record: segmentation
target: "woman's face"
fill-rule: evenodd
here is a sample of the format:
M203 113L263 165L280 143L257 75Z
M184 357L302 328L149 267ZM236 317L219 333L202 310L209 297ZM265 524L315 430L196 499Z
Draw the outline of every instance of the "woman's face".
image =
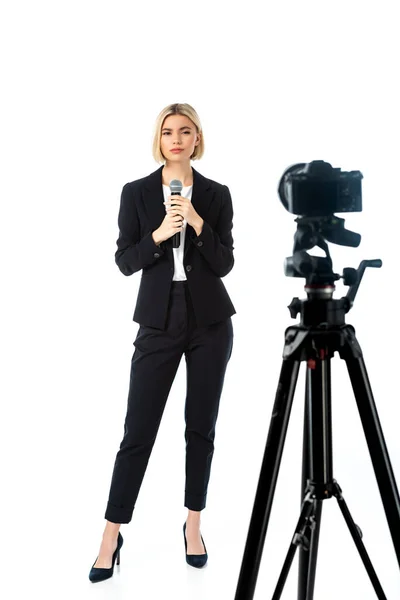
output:
M189 160L200 140L200 136L197 132L196 127L192 121L188 117L181 115L169 115L164 121L161 130L161 150L163 155L168 161L175 162L180 162ZM175 149L180 149L182 152L171 152Z

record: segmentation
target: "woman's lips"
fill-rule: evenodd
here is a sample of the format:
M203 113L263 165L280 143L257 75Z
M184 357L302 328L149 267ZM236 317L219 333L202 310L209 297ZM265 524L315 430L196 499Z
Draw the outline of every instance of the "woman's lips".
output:
M171 152L176 153L182 152L182 150L180 149L174 149L172 150L171 151Z

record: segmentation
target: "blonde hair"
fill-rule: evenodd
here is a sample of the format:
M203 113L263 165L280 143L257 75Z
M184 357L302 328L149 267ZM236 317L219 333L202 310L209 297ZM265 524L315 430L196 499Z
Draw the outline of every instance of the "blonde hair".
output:
M178 114L188 117L196 127L197 133L201 134L199 143L195 148L193 153L190 158L193 160L200 159L204 153L204 141L202 129L199 117L194 108L190 105L186 103L177 103L169 105L162 110L157 117L155 125L152 149L152 155L156 162L160 163L165 163L166 160L161 151L161 132L164 121L167 116Z

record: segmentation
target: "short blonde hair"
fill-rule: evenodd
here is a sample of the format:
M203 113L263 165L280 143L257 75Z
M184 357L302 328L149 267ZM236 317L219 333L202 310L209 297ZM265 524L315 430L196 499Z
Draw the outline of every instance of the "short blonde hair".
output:
M161 151L161 132L164 121L167 116L178 114L188 117L196 127L197 133L201 134L199 143L195 148L193 153L190 158L193 160L198 160L204 155L204 141L202 129L199 117L194 108L190 105L186 103L175 103L167 106L160 112L156 120L153 140L152 155L156 162L161 163L165 163L166 160Z

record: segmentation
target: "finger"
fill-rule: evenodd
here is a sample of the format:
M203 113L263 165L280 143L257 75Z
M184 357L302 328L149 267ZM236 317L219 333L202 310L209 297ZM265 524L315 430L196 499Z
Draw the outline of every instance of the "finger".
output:
M184 196L168 196L168 200L164 200L164 202L173 202L171 203L178 202L188 202L188 199L183 197Z

